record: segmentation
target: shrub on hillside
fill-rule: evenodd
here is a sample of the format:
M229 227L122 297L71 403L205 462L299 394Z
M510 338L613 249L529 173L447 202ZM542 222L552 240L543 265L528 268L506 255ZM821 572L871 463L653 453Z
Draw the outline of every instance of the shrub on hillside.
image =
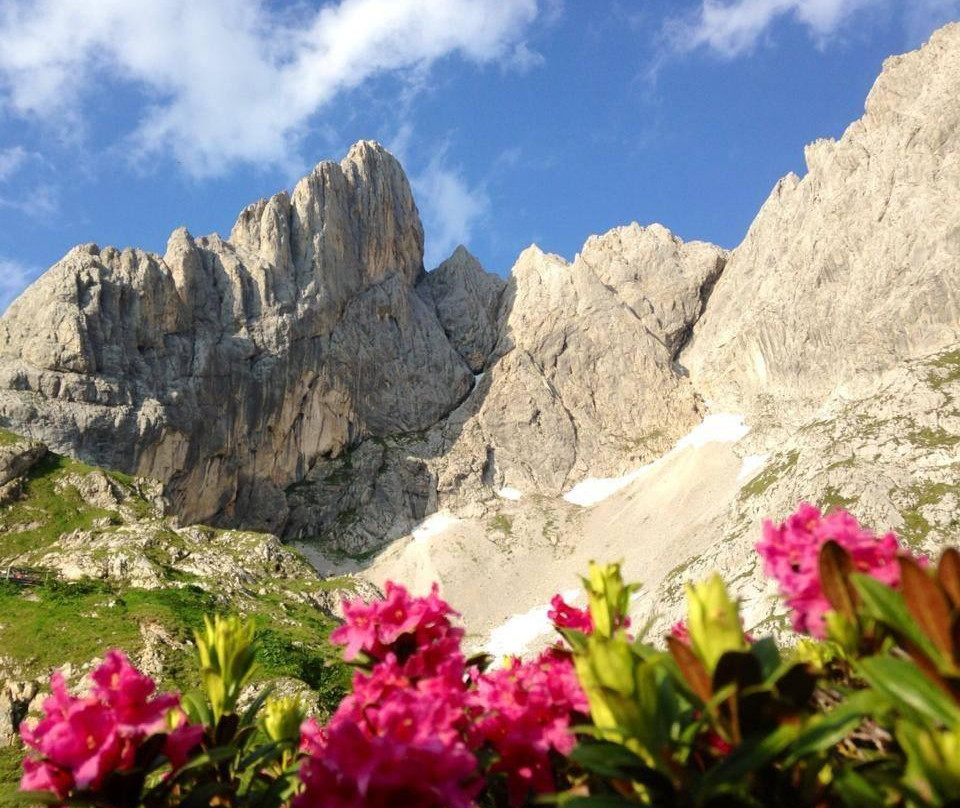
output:
M758 550L785 599L799 641L786 645L744 633L738 606L718 576L687 587L687 617L660 644L635 635L626 614L634 586L623 582L618 564L589 567L586 611L554 598L550 614L563 640L531 660L510 659L490 670L487 658L465 658L455 612L434 591L420 598L390 583L381 601L345 603L345 623L330 636L355 666L352 690L325 724L306 719L297 699L272 699L267 691L240 713L236 703L256 664L253 626L235 618L209 620L197 640L203 690L186 696L154 693L155 685L115 650L94 673L90 694L72 697L57 674L41 722L21 728L28 748L22 784L34 801L122 808L205 805L310 808L519 806L548 801L578 808L644 805L677 808L744 806L945 806L960 803L960 552L947 549L936 567L902 549L894 535L875 536L842 510L825 515L805 503L781 525L766 523Z

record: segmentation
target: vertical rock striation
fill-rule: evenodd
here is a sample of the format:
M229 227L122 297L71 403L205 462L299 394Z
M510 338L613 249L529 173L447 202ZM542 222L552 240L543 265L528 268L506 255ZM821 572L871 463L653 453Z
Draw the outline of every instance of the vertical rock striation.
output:
M769 412L775 419L803 419L837 387L873 376L901 360L931 352L955 338L960 324L960 224L957 213L960 179L960 23L940 29L922 49L888 59L867 100L865 116L853 123L839 140L819 140L806 148L807 174L802 179L790 173L777 184L717 284L708 307L681 359L704 395L721 406Z
M14 302L0 323L0 419L6 424L44 440L52 447L96 463L165 480L173 509L186 521L208 520L275 529L287 519L283 488L302 478L319 458L334 455L363 437L425 429L449 412L472 387L471 371L449 343L432 310L413 289L422 272L423 231L408 182L396 160L376 143L360 142L340 164L322 163L294 189L244 209L227 241L216 236L194 239L184 228L173 233L163 257L140 251L77 247Z

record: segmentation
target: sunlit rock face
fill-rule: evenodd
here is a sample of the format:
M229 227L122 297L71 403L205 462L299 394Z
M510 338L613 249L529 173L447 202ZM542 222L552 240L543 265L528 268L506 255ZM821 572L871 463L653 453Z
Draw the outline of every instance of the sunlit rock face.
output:
M13 303L0 324L0 416L6 424L46 440L52 447L104 465L165 480L173 510L187 521L210 520L276 529L287 518L283 488L302 478L319 457L335 455L365 437L421 430L435 423L464 397L473 383L470 369L448 340L432 309L413 289L422 272L423 231L409 185L397 161L376 143L360 142L341 163L322 163L294 189L244 209L227 241L215 236L195 239L183 228L172 233L165 255L87 245L74 249Z
M734 252L681 359L702 395L722 406L766 410L776 419L807 417L837 387L886 370L905 358L931 353L954 338L960 321L960 214L960 25L952 24L937 32L923 48L887 60L867 99L864 117L850 125L840 140L819 140L806 148L807 174L802 179L790 173L777 184L739 247Z
M402 534L445 499L479 501L510 480L554 496L575 476L597 468L613 471L654 456L699 419L696 396L675 360L724 265L725 252L709 244L685 244L660 225L622 227L590 240L572 264L531 247L518 260L509 281L487 272L462 246L434 272L423 271L423 230L407 179L397 161L376 143L360 142L341 163L322 163L293 189L245 208L227 240L174 231L163 255L85 245L74 249L14 302L0 322L0 421L87 461L163 480L172 511L186 521L270 529L296 539L339 531L339 544L361 550Z

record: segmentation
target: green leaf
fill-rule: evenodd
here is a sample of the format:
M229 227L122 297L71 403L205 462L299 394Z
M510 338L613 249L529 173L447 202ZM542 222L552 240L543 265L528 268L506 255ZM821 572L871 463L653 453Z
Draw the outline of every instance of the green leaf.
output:
M914 662L890 657L867 657L854 663L856 670L876 691L884 696L904 714L916 718L920 724L929 723L935 725L946 723L952 726L960 726L960 709L956 702L921 672Z
M584 796L577 795L567 798L561 798L559 804L565 808L635 808L639 801L632 801L620 796L614 795L606 795Z
M0 789L0 799L3 805L8 805L17 803L21 803L25 806L50 805L61 805L65 802L52 792L46 791L19 791L16 786L7 786Z
M288 743L272 741L256 748L251 752L240 760L238 767L241 771L256 766L262 766L264 762L273 759L279 759L282 755L283 749L291 747Z
M809 755L819 754L832 748L856 729L865 718L875 717L883 710L885 703L882 697L870 690L864 690L854 694L845 702L830 712L815 716L800 733L791 746L790 753L786 762L790 765Z
M759 661L764 679L770 678L781 666L781 656L775 640L771 637L764 637L753 644L750 649L751 652Z
M268 685L262 689L241 716L240 721L240 726L246 726L254 723L261 709L274 690L274 685Z
M190 720L195 723L201 723L208 727L212 725L213 721L213 716L207 700L205 694L200 691L190 691L182 696L181 701L181 705Z
M718 691L731 684L736 685L737 689L741 690L761 684L763 679L760 662L750 651L727 651L719 658L713 674L712 689Z
M840 799L842 803L850 808L885 808L888 804L883 791L856 771L849 769L840 769L837 773L833 783L833 789Z
M225 746L223 747L217 747L206 751L201 754L191 758L189 761L177 770L176 775L178 779L184 774L211 764L216 764L236 757L239 750L233 746Z
M935 647L919 628L909 614L904 600L901 594L873 578L862 574L853 574L851 580L861 599L861 604L866 614L884 624L911 642L922 652L932 659L936 659L937 655Z
M207 782L192 787L179 806L179 808L209 808L214 797L221 795L226 794L229 788L229 784L217 782Z
M604 741L589 743L583 743L577 746L569 755L569 759L592 773L605 777L630 780L635 779L633 775L648 768L644 761L634 753L622 745Z
M730 783L737 783L749 774L762 768L788 749L798 735L798 728L792 724L784 724L762 737L748 739L741 744L721 763L707 773L702 782L704 793L708 795L728 787Z
M778 696L793 708L797 710L804 709L812 696L817 684L817 677L810 665L803 663L795 663L777 676L774 683Z

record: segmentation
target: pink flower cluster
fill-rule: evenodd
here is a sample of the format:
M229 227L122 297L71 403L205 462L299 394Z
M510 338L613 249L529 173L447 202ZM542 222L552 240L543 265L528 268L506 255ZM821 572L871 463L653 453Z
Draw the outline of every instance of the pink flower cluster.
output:
M802 502L796 512L778 526L767 520L763 528L763 539L755 546L764 560L764 573L776 579L792 611L792 622L794 630L821 638L825 636L825 614L832 609L823 592L819 574L819 555L822 547L828 540L834 540L850 553L856 569L892 587L899 586L900 571L897 556L902 550L894 533L888 533L879 537L862 527L854 516L843 510L836 510L824 516L818 508Z
M566 628L580 631L586 634L591 634L594 628L593 621L588 609L581 609L566 603L561 594L555 594L551 601L551 608L548 612L548 617L558 629Z
M476 687L471 699L475 716L471 731L477 745L487 744L499 755L489 771L506 773L510 802L514 805L523 804L529 792L546 793L556 790L549 756L552 750L567 756L576 744L570 729L571 714L588 714L589 706L568 655L550 648L532 663L512 658L506 667L475 677Z
M413 808L439 807L468 808L480 787L475 758L463 741L463 696L442 679L428 679L415 683L380 665L339 708L328 726L321 728L313 720L303 724L301 748L307 754L300 771L304 789L295 799L295 806L333 808L409 806Z
M51 677L52 695L43 703L44 717L34 726L22 724L20 731L24 743L38 754L25 757L21 789L28 791L48 791L63 799L69 795L99 789L108 773L133 769L138 748L148 736L167 732L167 716L171 711L179 709L179 698L175 693L153 696L156 686L153 680L136 670L121 651L110 651L101 665L92 673L93 687L87 697L69 696L63 676L58 672ZM201 740L204 727L181 720L179 726L167 735L164 752L175 768L184 764L188 754Z
M294 802L300 808L336 808L403 805L418 808L437 806L467 808L481 785L476 773L476 760L464 741L466 691L463 685L465 662L459 646L464 632L450 622L454 612L439 596L435 585L428 598L412 598L404 588L388 582L384 599L367 603L358 600L344 603L345 623L331 634L331 641L345 645L345 659L353 660L363 653L372 664L372 671L355 673L352 692L342 702L327 726L321 728L313 721L306 722L302 730L302 750L308 755L300 768L304 789Z
M550 752L569 752L575 742L570 728L572 712L586 712L587 706L569 658L551 651L534 662L511 661L507 668L487 674L468 668L460 646L464 632L450 621L456 614L439 596L436 586L428 597L412 597L405 588L388 583L384 599L370 603L356 601L344 604L345 623L330 636L334 642L345 645L346 659L362 657L371 663L370 672L356 671L351 692L324 728L311 721L304 723L301 742L306 756L300 771L304 789L295 799L296 808L328 808L406 806L413 808L469 808L485 786L479 759L493 758L489 773L506 772L512 801L518 805L533 791L555 790L550 763Z

